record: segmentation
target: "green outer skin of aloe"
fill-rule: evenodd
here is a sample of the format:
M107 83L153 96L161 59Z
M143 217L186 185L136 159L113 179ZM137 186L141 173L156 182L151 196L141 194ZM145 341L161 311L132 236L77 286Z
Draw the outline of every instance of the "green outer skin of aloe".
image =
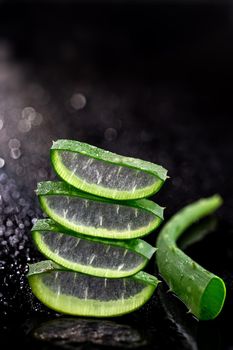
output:
M188 308L190 312L200 320L214 319L220 312L223 306L225 300L226 290L225 285L222 279L206 270L195 262L176 246L176 241L189 226L204 217L212 213L221 206L222 200L220 196L216 195L209 198L202 199L187 206L174 215L163 228L160 233L157 240L157 246L158 250L156 256L159 272L170 288L170 291L174 292Z

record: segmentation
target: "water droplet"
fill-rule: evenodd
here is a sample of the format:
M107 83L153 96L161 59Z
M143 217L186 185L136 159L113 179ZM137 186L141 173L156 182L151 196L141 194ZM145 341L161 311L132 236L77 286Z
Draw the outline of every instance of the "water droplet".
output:
M25 119L29 121L33 121L36 117L36 112L34 108L29 106L27 107L25 107L22 111L22 119Z
M174 254L176 252L176 248L173 246L171 246L171 250Z
M23 133L29 132L31 128L31 121L26 119L21 119L18 124L18 130Z
M11 149L15 149L19 148L21 144L19 140L15 138L14 139L10 139L8 143L9 148Z
M2 236L4 234L5 230L5 226L1 225L3 226L0 226L0 236Z
M9 227L13 226L13 223L9 218L6 223L6 226Z
M2 119L0 119L0 130L2 130L4 125L4 123Z
M18 199L20 196L20 192L16 191L13 191L11 195L13 197L11 198Z
M5 164L5 160L4 159L0 157L0 168L3 168Z
M104 133L104 136L107 141L112 141L116 139L117 137L117 130L114 128L107 128Z
M16 148L13 148L13 150L12 148L10 152L11 158L16 159L20 158L21 154L21 153L20 149Z
M71 105L75 110L79 110L84 108L86 104L86 98L83 94L79 93L74 93L76 94L73 94L70 100Z

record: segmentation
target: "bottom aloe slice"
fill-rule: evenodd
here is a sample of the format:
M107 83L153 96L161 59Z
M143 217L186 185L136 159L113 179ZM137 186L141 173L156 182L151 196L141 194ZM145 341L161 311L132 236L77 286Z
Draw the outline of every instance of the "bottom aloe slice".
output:
M109 279L91 276L65 269L51 261L47 260L35 264L29 265L29 269L28 278L32 291L41 302L53 310L66 314L81 316L104 317L117 316L131 312L139 308L150 299L159 282L157 278L142 271L135 275L128 277L117 279Z
M141 239L128 240L124 241L109 240L79 235L73 231L69 231L56 225L51 219L45 220L38 220L32 229L32 235L35 243L40 252L48 258L65 267L72 270L101 277L118 278L132 275L143 269L155 251L156 249Z

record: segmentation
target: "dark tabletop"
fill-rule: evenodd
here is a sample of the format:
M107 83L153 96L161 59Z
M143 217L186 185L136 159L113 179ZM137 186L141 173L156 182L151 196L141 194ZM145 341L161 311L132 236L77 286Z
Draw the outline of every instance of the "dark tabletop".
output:
M20 344L26 349L98 349L103 347L163 349L233 349L232 327L233 293L232 285L233 265L233 199L232 164L233 146L231 122L233 114L233 6L229 3L172 2L163 4L150 2L142 3L122 2L106 3L54 2L49 3L0 3L0 343L12 348ZM109 320L97 320L61 317L45 308L32 296L25 277L28 262L39 261L41 257L32 244L30 233L33 220L42 216L34 191L37 181L55 178L49 162L49 151L52 141L60 138L78 139L115 152L159 163L168 169L170 179L153 199L166 208L166 219L183 206L201 197L221 193L225 203L215 216L214 231L185 251L208 269L222 277L227 284L227 299L222 313L215 321L197 322L173 295L166 293L167 287L162 283L152 298L142 309L127 316ZM150 262L148 271L155 274L154 260ZM154 245L157 232L146 239Z

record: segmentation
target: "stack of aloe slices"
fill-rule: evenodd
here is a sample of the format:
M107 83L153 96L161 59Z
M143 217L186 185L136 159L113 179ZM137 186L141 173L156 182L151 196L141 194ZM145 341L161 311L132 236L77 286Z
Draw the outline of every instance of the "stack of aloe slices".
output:
M37 193L42 208L50 219L39 220L32 229L32 236L37 247L49 260L30 265L28 276L29 282L33 292L44 304L57 311L74 315L103 317L121 315L132 311L140 307L151 297L159 282L157 278L142 271L155 251L153 247L140 238L148 234L159 226L163 219L163 208L150 200L144 198L157 192L163 184L167 177L167 171L162 167L149 162L122 156L77 141L63 140L57 140L51 148L51 161L55 171L63 181L59 182L44 182L38 184Z

